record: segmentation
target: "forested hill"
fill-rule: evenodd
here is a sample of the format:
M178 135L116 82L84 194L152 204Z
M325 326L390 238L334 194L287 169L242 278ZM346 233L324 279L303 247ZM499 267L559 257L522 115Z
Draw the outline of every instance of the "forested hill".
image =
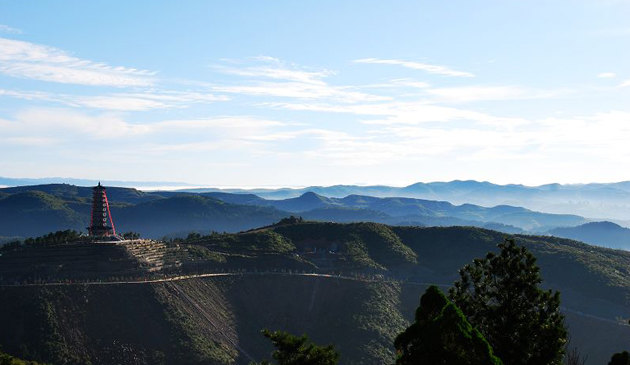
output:
M568 238L577 240L591 244L606 247L630 250L630 229L622 227L615 223L603 221L604 222L592 222L574 227L560 227L552 229L548 233L555 236Z
M334 343L341 351L343 364L392 362L393 358L392 340L412 319L420 295L429 283L441 285L446 289L457 277L458 269L475 258L484 256L506 237L504 233L472 227L395 227L372 223L336 224L285 219L279 223L237 234L191 235L186 239L163 243L148 243L101 247L93 245L62 243L47 245L42 241L3 252L0 258L1 277L7 282L37 283L44 279L61 281L60 286L1 287L0 320L9 330L0 334L0 346L13 355L50 362L63 357L71 363L169 364L176 360L180 364L227 363L247 364L252 358L259 359L268 355L270 348L259 333L262 328L281 329L308 334L319 343ZM532 251L538 260L546 287L561 291L562 309L566 315L573 345L589 358L589 365L605 363L612 353L623 350L630 341L630 271L630 253L591 246L565 239L522 235L509 236ZM129 279L219 272L222 276L142 284L125 284ZM119 285L101 285L106 280L119 280ZM38 277L29 278L27 273L38 273Z
M108 187L107 192L116 227L119 232L134 231L145 237L181 236L193 231L204 233L215 231L235 232L273 223L281 218L296 214L310 220L341 222L371 221L393 225L426 226L447 226L458 225L486 227L509 233L530 232L543 232L558 227L574 226L588 222L585 218L574 215L541 213L518 207L506 206L485 207L471 204L455 205L448 202L405 198L378 198L367 196L352 195L342 198L327 197L308 192L299 197L280 200L268 200L249 194L233 194L217 192L201 193L145 192L127 188ZM51 231L70 229L83 231L88 224L92 190L88 187L81 187L64 184L51 184L0 189L0 215L4 217L0 222L0 238L18 236L24 237L41 235Z

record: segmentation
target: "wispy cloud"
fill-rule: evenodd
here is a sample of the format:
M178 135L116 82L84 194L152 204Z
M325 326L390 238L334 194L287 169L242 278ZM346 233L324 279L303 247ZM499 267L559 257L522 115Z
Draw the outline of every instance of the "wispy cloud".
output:
M1 128L2 134L8 138L32 137L79 141L86 138L93 139L126 138L149 132L151 130L145 125L136 125L128 122L118 115L112 114L102 114L94 115L65 109L49 108L35 108L18 112L10 122Z
M0 134L7 138L20 138L31 137L70 141L101 140L125 140L133 138L139 141L143 140L163 140L163 144L169 144L173 141L189 140L193 143L199 143L224 139L248 141L254 141L256 137L276 132L278 128L284 128L294 125L286 122L249 116L219 116L210 118L188 119L178 119L137 123L131 122L119 114L109 112L101 113L88 113L72 109L60 108L31 108L16 113L12 119L0 119Z
M134 86L148 86L154 83L154 72L125 67L116 67L75 57L57 48L12 39L0 38L0 72L8 76L60 83L86 85L123 87Z
M151 128L153 132L164 131L186 130L196 132L200 130L208 130L215 134L219 134L224 135L228 134L234 137L241 136L254 136L260 133L266 133L270 128L283 127L290 124L274 120L259 118L251 116L218 116L212 118L173 120L167 120L151 124Z
M452 122L461 121L472 127L487 126L506 128L528 123L525 119L503 117L472 110L448 107L437 105L418 103L402 103L389 106L387 113L382 113L386 118L364 120L363 124L380 125L417 125L433 123L442 123L446 124L445 128L450 129L454 129L461 128L461 126L451 126L446 122Z
M438 98L436 101L454 102L466 102L487 101L510 100L536 99L556 97L570 92L566 90L544 90L532 89L515 86L463 86L461 87L433 88L425 90L427 93Z
M391 97L376 95L358 91L353 86L341 86L328 84L325 79L335 73L328 70L310 70L293 64L289 64L271 57L259 57L251 59L257 63L252 65L244 61L229 60L231 65L212 65L218 72L250 78L246 81L240 81L235 85L215 85L210 88L215 92L261 96L306 99L333 99L339 102L346 103L391 100Z
M336 99L340 102L345 103L391 100L391 97L375 95L351 90L350 88L331 86L326 84L320 85L305 83L288 82L272 83L261 82L254 85L230 86L217 86L213 87L213 91L222 93L241 94L260 96L268 96L289 98L310 99Z
M201 103L207 103L230 100L225 96L219 96L212 94L192 92L172 92L121 93L100 96L82 97L70 97L66 98L68 105L87 107L108 110L131 111L143 111L157 109L182 108L188 107L192 104Z
M396 79L390 80L390 84L395 87L399 86L402 87L409 87L414 88L423 89L427 88L431 86L429 83L410 79L403 78L401 79Z
M15 34L22 34L22 30L8 26L9 25L0 24L0 33Z
M612 72L602 72L604 73L600 73L596 76L599 78L615 78L616 76L616 74Z
M326 83L321 80L335 73L329 70L311 70L289 63L284 62L276 58L264 56L250 58L245 60L224 60L232 65L212 65L213 68L223 73L249 77L275 79L289 81L318 84L322 85ZM246 62L250 60L260 63L259 65L248 65Z
M230 100L225 96L218 96L213 94L193 92L157 91L152 91L132 93L117 93L91 96L81 95L55 94L47 92L29 91L20 91L0 89L0 96L7 96L21 99L51 102L69 106L118 111L144 111L157 109L184 108L196 103L206 103Z
M457 77L474 77L475 75L469 72L454 70L446 66L423 63L411 61L392 59L365 58L352 61L356 63L373 64L379 64L396 65L412 69L419 70L434 74Z
M428 102L418 101L414 102L390 102L375 104L364 104L342 105L306 103L270 103L268 106L281 109L354 114L365 117L361 123L369 125L415 125L431 123L441 123L457 121L466 121L473 124L508 127L525 123L526 119L502 117L467 109L457 108L433 104Z
M384 82L369 84L362 85L357 88L364 89L398 89L402 88L421 89L425 89L431 86L429 83L412 79L406 78L397 78L399 79L394 79Z

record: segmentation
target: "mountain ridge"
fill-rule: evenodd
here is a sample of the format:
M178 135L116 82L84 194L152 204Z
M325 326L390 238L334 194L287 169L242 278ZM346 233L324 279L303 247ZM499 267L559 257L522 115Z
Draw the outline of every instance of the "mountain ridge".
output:
M384 198L356 195L350 195L342 198L326 197L313 192L306 192L299 197L282 200L269 200L250 194L241 195L222 192L193 193L175 192L145 192L131 188L108 187L107 192L116 226L120 232L136 231L145 236L155 238L167 235L185 235L191 231L206 232L213 231L238 231L268 224L291 215L300 215L304 218L338 222L371 221L395 225L462 225L483 226L487 225L510 232L524 231L543 232L558 226L573 226L587 222L586 218L575 215L562 215L537 212L523 208L502 205L488 208L471 204L454 205L449 202L410 198ZM16 187L0 189L0 210L5 209L7 219L0 222L0 236L24 236L42 234L52 231L70 229L83 230L89 223L92 188L63 184ZM9 212L19 213L26 208L17 203L13 204L14 200L25 194L41 199L43 205L48 207L49 217L44 214L39 218L45 222L48 218L57 220L57 225L38 225L38 221L30 220L28 224L21 222L27 216L13 215Z
M485 181L467 180L455 180L447 182L420 182L401 187L381 185L364 186L354 185L312 186L301 188L257 189L223 189L209 188L181 190L192 192L223 192L255 194L268 199L283 199L297 197L308 190L324 196L338 198L353 194L380 197L404 197L433 200L444 200L456 204L470 203L483 206L514 205L534 210L560 214L569 212L584 216L630 221L630 181L608 183L560 184L555 183L532 186L517 184L500 185Z
M612 222L606 221L590 222L574 227L560 227L549 230L548 233L555 236L572 239L599 246L620 249L630 250L630 229L621 226Z

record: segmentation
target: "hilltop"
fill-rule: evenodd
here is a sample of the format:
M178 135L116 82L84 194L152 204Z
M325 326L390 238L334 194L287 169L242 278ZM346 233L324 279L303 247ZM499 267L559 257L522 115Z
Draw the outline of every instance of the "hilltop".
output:
M0 259L1 277L4 284L54 282L60 284L1 287L0 319L10 330L0 337L1 348L14 355L44 362L64 358L70 363L106 364L111 362L156 364L171 363L175 358L180 363L246 363L269 354L269 345L259 333L261 328L284 329L296 333L307 333L319 343L335 343L341 351L343 364L391 362L393 357L392 340L409 322L425 287L431 283L449 287L461 266L494 250L506 234L474 227L396 227L373 223L336 224L285 219L276 224L236 234L191 235L171 242L133 241L106 247L78 243L39 244L2 252ZM591 246L565 239L540 236L514 235L518 243L526 246L537 256L546 287L560 290L573 345L589 356L589 365L602 363L630 342L630 328L626 321L630 316L630 253ZM187 274L187 279L163 280Z
M574 227L560 227L552 229L548 233L555 236L573 239L595 245L612 248L630 250L630 229L622 227L617 224L610 222L604 221L602 222L592 222Z

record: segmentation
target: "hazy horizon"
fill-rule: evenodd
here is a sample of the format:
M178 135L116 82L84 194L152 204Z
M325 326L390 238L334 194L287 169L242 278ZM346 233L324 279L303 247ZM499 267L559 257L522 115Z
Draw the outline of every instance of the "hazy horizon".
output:
M347 183L316 185L317 184L305 185L222 185L204 184L179 181L145 181L123 180L94 179L78 177L41 177L33 178L0 176L0 181L6 180L27 181L31 181L36 184L48 184L63 183L80 186L84 182L84 186L89 186L88 182L92 183L101 182L110 184L110 186L115 186L135 188L141 190L163 190L196 189L212 188L217 189L227 190L300 189L312 187L355 186L359 187L382 186L397 188L401 188L417 184L447 183L459 181L466 182L466 181L482 183L488 183L500 186L508 186L513 185L533 188L548 185L559 184L565 186L579 186L595 184L612 184L628 182L629 180L603 182L599 181L568 183L549 182L541 184L499 183L493 181L468 179L464 179L425 181L416 181L404 184L354 183ZM19 186L24 184L0 184L0 188Z

